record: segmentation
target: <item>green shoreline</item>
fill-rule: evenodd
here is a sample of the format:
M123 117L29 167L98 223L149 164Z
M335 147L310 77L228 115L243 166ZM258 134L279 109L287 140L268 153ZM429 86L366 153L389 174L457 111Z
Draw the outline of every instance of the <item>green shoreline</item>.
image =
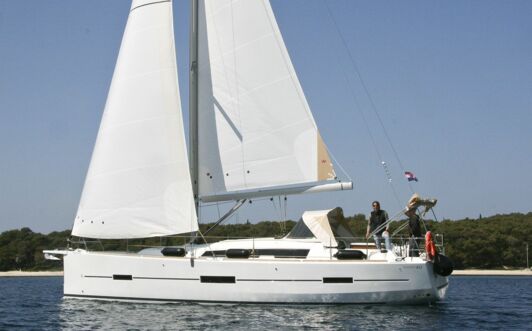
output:
M461 275L486 275L478 270L490 270L489 274L499 275L502 271L509 270L511 275L517 270L527 267L528 249L532 235L532 211L526 214L514 213L473 219L432 221L426 221L426 228L434 233L444 235L437 238L438 250L452 260L456 269L466 271L455 273ZM65 247L71 235L71 230L46 234L35 233L29 227L18 230L11 230L0 233L0 270L57 270L62 267L59 261L50 261L45 259L43 250ZM231 238L243 238L282 237L292 229L296 222L290 221L278 222L264 221L259 223L227 224L218 226L211 234L212 241ZM143 247L175 246L187 243L183 236L121 240L108 240L98 243L87 242L87 246L81 246L89 250L124 251L135 251ZM367 217L361 213L346 218L350 229L357 235L365 233L367 226ZM396 243L402 243L408 236L407 231L402 231L395 236ZM202 233L215 223L200 223ZM400 226L399 221L391 224L392 232ZM77 247L74 240L72 247ZM502 275L509 275L504 271Z
M504 270L500 270L478 269L466 269L464 270L454 270L452 274L456 276L532 276L532 269Z

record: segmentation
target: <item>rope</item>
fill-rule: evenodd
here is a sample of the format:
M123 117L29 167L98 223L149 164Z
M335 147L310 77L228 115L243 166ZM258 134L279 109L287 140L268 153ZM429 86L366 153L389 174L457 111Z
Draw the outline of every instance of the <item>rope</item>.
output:
M278 213L280 221L279 223L280 229L281 234L284 234L286 232L286 228L287 208L287 198L288 197L284 196L284 206L281 201L281 196L278 196L278 200L279 208L278 210L273 196L272 198L271 196L270 201L271 201L273 206L276 213Z

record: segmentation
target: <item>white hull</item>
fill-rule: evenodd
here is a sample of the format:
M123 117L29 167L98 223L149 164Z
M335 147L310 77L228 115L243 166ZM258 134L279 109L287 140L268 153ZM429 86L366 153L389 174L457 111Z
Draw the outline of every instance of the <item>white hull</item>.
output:
M252 258L248 259L171 257L159 256L145 256L131 253L75 251L64 252L64 297L138 301L172 302L177 301L244 303L297 303L301 304L346 303L426 303L444 299L448 278L433 274L432 263L417 258L400 261L343 260L279 259ZM211 283L207 281L225 281L225 283ZM229 277L225 278L211 278L207 277Z

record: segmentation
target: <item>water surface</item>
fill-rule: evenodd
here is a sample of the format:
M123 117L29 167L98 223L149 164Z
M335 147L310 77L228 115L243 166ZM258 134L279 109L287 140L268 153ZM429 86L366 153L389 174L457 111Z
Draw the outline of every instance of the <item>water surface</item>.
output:
M93 330L97 329L158 330L270 330L274 329L287 330L421 330L438 329L469 330L474 329L493 330L511 328L515 330L532 330L532 277L478 277L452 276L446 300L438 304L415 306L362 305L331 305L327 306L309 305L235 305L177 303L165 304L129 303L68 299L62 300L62 277L12 277L0 278L0 330L22 329L33 330Z

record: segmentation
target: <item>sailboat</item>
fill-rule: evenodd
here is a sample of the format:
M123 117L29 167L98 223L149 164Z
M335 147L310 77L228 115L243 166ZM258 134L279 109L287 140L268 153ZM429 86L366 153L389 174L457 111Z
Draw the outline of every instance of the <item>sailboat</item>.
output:
M360 249L346 223L341 208L305 212L293 230L284 238L258 238L227 240L211 243L202 240L198 225L198 207L205 203L234 201L235 205L228 214L241 206L246 199L352 189L352 182L338 180L327 148L321 137L298 79L268 0L192 0L191 5L189 149L186 144L179 91L174 40L172 4L170 0L133 0L97 138L72 231L72 236L99 240L161 237L182 234L197 234L195 239L180 246L147 248L136 252L99 251L80 248L44 251L47 258L64 260L64 298L167 302L324 303L425 303L443 299L448 285L448 276L436 273L433 262L421 257L406 257L394 251L382 251L367 243Z

